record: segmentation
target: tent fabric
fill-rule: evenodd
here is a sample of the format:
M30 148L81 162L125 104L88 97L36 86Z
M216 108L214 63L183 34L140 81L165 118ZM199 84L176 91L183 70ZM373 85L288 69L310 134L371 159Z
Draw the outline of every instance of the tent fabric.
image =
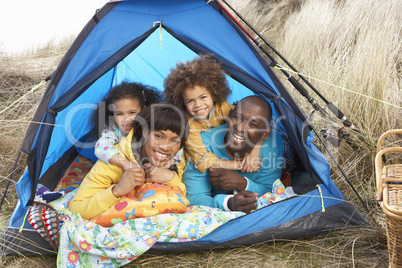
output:
M52 80L49 86L48 86L36 111L33 117L32 122L40 122L48 106L51 97L60 78L68 64L71 58L75 53L80 46L82 40L86 38L99 21L101 19L118 3L107 3L101 10L96 12L96 13L83 29L72 44L69 49L65 55L62 59L54 73L53 73L48 77ZM36 131L37 132L39 125L34 123L29 125L27 132L26 132L24 140L21 146L21 151L27 154L31 151L31 148Z
M24 216L34 196L37 184L41 183L51 189L55 186L62 173L78 153L96 161L93 151L94 144L86 142L86 136L91 129L86 122L99 101L107 94L110 88L124 81L145 83L163 91L163 80L178 61L189 61L198 54L209 54L222 65L233 93L230 97L230 103L254 94L267 98L273 109L273 117L284 130L296 151L298 163L297 174L292 174L292 182L297 190L298 196L229 222L201 240L194 243L187 248L211 248L217 245L247 244L279 237L296 238L306 235L315 235L332 229L336 226L357 225L366 222L352 205L346 202L342 194L331 180L329 164L323 155L312 143L311 125L302 111L270 67L270 62L261 56L253 44L219 7L215 1L193 0L130 0L106 4L86 25L51 76L51 80L34 117L34 121L40 121L46 124L31 124L20 149L29 154L28 167L16 185L19 201L5 231L11 233L24 224ZM183 250L188 246L176 245L156 245L156 251ZM322 212L322 200L318 194L316 185L322 189L326 212ZM23 233L32 234L26 224ZM30 253L18 246L18 251ZM293 229L283 234L288 226Z

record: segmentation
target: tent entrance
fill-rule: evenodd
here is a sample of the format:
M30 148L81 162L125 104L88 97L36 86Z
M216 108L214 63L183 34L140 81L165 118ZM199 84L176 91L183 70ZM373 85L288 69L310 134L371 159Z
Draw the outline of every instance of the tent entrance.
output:
M148 32L150 32L149 36L145 39L126 56L89 86L78 98L72 100L72 103L56 114L52 137L59 137L50 139L48 151L42 170L41 177L39 182L51 188L58 184L54 180L54 174L61 176L65 169L72 161L74 157L78 154L95 161L97 160L94 154L94 143L87 143L85 137L91 131L89 123L83 123L80 128L73 127L74 122L87 122L96 106L106 95L112 87L117 85L124 81L143 83L163 91L163 80L176 65L177 61L189 61L198 55L178 40L163 28L155 27ZM255 94L251 90L231 77L227 75L228 83L233 92L228 101L232 103L246 96ZM298 182L297 193L305 192L314 188L316 184L301 163L297 164L302 167L296 177ZM122 53L117 51L112 57L116 57ZM105 69L101 64L97 69ZM85 76L82 80L92 80ZM316 181L321 182L316 175ZM278 118L275 113L274 119ZM70 90L64 94L68 95Z

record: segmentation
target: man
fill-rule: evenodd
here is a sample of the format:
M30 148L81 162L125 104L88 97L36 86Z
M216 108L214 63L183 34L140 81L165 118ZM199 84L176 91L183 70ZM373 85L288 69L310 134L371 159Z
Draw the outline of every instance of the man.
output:
M283 164L283 142L281 136L275 131L271 131L269 124L272 114L271 107L265 99L255 96L249 96L240 101L228 116L228 124L219 126L201 134L202 140L208 150L220 158L232 160L241 160L252 151L258 142L262 140L260 155L262 166L257 173L241 173L241 171L234 171L222 169L214 169L210 168L208 172L202 173L195 168L193 163L189 162L183 178L187 191L187 196L190 201L190 205L201 205L220 208L229 211L242 211L248 213L255 209L255 203L259 196L271 191L273 182L281 176Z

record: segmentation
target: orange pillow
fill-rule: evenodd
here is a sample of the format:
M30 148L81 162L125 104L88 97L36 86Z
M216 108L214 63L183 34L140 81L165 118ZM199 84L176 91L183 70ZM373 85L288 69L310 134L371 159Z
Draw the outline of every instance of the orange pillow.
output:
M130 193L122 197L118 203L95 217L91 219L91 221L105 227L108 227L123 221L135 218L151 216L168 213L183 213L187 211L188 200L180 188L176 187L168 186L156 183L145 183L140 189L131 191Z

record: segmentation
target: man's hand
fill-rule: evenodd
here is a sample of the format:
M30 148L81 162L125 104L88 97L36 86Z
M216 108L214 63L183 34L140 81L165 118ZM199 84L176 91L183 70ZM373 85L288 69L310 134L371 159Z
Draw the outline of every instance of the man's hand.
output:
M256 202L258 199L258 193L255 193L250 191L242 190L228 200L228 208L232 211L241 211L247 213L249 213L256 208Z
M242 176L230 170L222 169L218 169L210 168L209 170L210 176L210 180L213 186L219 190L228 191L236 190L237 191L245 190L247 186L247 180Z
M143 168L141 166L137 164L133 164L133 166L129 168L125 171L124 172L121 179L119 183L118 183L112 188L112 192L114 196L118 198L127 194L134 189L134 188L138 186L140 187L144 184L145 180L145 172Z

